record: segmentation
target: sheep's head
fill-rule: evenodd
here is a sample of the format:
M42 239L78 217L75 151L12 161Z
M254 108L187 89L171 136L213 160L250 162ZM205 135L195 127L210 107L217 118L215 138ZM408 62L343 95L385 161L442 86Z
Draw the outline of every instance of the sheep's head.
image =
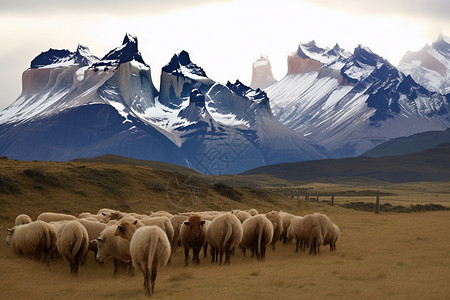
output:
M8 235L6 239L6 243L7 245L11 245L11 241L15 230L15 227L11 229L7 228L5 229L8 231Z
M119 236L126 239L130 241L134 233L138 227L140 227L138 223L138 220L136 220L132 222L128 221L125 221L118 225L116 230L114 234L115 236Z
M190 217L189 216L189 220L185 222L184 221L184 225L188 226L188 227L194 238L197 238L201 236L202 232L202 228L205 223L205 221L203 220L201 220L200 216L195 215Z

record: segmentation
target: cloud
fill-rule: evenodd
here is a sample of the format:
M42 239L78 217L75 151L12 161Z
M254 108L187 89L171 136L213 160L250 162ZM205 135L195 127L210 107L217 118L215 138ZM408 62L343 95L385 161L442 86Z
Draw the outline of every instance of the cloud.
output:
M27 14L31 15L42 14L49 14L57 12L64 13L76 13L103 14L114 15L118 17L127 17L147 15L157 15L199 6L212 3L233 2L235 0L218 0L216 1L206 0L129 0L125 1L121 0L82 0L72 1L50 0L17 0L13 1L5 1L2 3L1 14Z
M446 0L379 0L375 1L371 0L344 0L340 1L330 0L303 0L299 2L309 3L311 5L329 9L342 10L358 15L383 16L390 16L392 15L410 17L418 17L428 19L432 19L438 22L442 21L448 24L449 23L450 1Z

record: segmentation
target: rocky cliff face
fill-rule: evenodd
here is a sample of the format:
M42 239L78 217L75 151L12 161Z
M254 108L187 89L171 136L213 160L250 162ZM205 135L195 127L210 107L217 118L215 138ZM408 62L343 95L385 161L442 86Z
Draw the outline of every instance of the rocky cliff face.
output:
M267 55L261 55L258 59L253 62L252 69L252 78L250 86L253 89L264 89L277 82L273 76L271 64L269 59Z
M450 39L442 35L431 45L426 45L420 50L416 52L408 51L402 58L398 66L398 69L405 74L410 76L419 84L431 91L443 94L450 94Z

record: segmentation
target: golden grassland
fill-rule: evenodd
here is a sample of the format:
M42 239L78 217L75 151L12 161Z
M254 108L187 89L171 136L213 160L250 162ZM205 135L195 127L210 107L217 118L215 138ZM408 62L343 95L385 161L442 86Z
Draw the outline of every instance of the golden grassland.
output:
M374 213L357 211L323 203L312 203L266 192L259 188L270 187L270 178L260 178L264 183L256 189L250 188L243 178L239 178L241 196L234 200L217 193L211 183L195 177L138 166L79 163L21 162L3 159L0 163L0 173L3 177L3 185L11 188L6 192L0 193L0 226L11 227L17 214L26 213L35 218L42 211L54 211L74 214L83 211L95 212L104 207L139 212L164 209L174 213L179 211L244 209L254 207L262 212L277 209L301 215L317 211L327 214L342 229L335 253L322 246L320 255L311 256L304 252L294 253L294 244L283 245L279 243L276 250L268 249L265 261L261 262L237 252L231 259L231 264L222 266L209 263L210 257L201 259L201 264L185 266L182 248L177 250L168 266L158 274L153 299L271 299L282 298L293 299L314 298L361 299L449 299L450 288L450 211L406 213ZM86 264L80 268L78 277L70 276L68 262L59 260L48 265L15 255L3 241L0 245L0 299L145 299L142 275L137 272L133 278L123 273L113 279L111 261L99 266L90 252ZM365 191L391 191L394 195L381 197L383 202L388 197L389 201L406 204L434 202L449 206L449 183L415 183L394 185L381 182L348 182L340 184L277 182L275 186L305 188L312 194L319 191L330 192L357 191L357 197L336 196L336 202L375 198L364 195ZM5 239L7 231L2 231Z

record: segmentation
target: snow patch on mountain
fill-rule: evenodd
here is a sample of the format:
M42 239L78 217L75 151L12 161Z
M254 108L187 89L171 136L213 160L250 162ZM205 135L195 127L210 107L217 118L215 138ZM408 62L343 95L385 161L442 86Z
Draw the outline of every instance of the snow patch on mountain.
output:
M438 92L442 94L446 94L450 93L450 38L440 35L437 41L434 42L431 46L427 44L423 48L416 52L409 51L404 55L399 63L398 68L403 73L412 77L415 81L429 90L434 92Z

